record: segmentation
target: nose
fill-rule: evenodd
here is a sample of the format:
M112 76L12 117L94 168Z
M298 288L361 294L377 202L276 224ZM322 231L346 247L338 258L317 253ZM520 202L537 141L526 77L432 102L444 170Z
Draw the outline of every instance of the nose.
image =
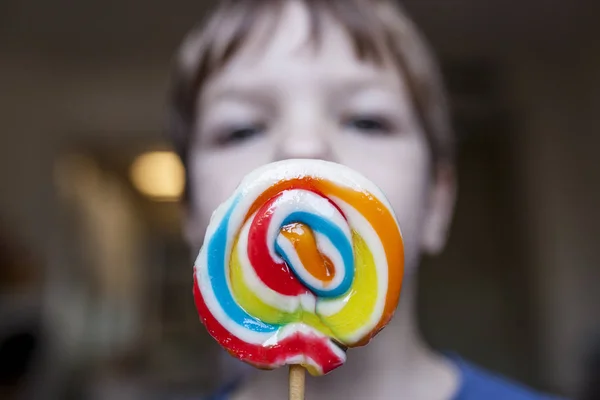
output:
M276 151L277 160L300 158L321 159L323 160L332 161L332 149L331 142L332 136L330 130L323 121L310 121L305 117L303 120L288 124L288 126L282 128Z
M331 156L330 146L323 139L318 137L318 134L310 133L307 132L303 137L291 138L287 138L278 146L277 153L277 159L279 160L297 158L304 158L330 160Z

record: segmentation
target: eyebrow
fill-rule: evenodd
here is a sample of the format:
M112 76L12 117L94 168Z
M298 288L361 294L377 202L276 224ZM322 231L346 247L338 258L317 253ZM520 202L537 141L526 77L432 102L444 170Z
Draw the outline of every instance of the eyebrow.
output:
M210 103L233 101L249 103L265 107L271 105L274 101L271 89L263 85L238 85L234 84L228 84L223 87L207 92L203 98L202 103L207 104L207 97L210 97Z
M395 91L383 80L376 76L370 77L355 79L340 80L332 83L335 99L343 99L345 98L366 90L376 90L388 93L395 93Z

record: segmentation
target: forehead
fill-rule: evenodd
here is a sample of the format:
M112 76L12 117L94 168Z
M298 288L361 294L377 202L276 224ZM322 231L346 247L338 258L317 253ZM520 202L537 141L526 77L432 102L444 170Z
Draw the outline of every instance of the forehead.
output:
M340 19L324 9L310 10L303 1L287 1L277 10L267 10L259 14L247 38L234 53L206 83L205 91L209 91L215 84L236 83L240 84L258 81L280 81L297 79L311 78L311 81L324 80L336 80L340 81L359 78L366 81L378 78L400 80L398 70L393 66L387 53L383 47L376 49L379 43L370 43L371 52L377 52L378 57L361 54L358 50L355 35Z
M205 24L190 33L180 48L178 60L179 73L197 89L214 73L222 71L223 67L241 52L263 56L265 48L276 51L284 44L291 48L303 47L305 51L311 48L323 47L323 41L341 43L347 48L349 44L359 59L381 64L390 51L390 18L399 17L398 11L392 8L388 9L378 1L362 0L276 0L260 1L254 2L226 2L212 14ZM393 25L397 27L400 21L394 21Z

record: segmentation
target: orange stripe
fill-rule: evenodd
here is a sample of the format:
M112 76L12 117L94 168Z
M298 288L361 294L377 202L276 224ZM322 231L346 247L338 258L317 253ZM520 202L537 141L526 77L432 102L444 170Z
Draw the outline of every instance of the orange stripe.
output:
M286 226L281 230L281 234L289 240L293 245L299 257L302 264L312 276L326 284L332 280L334 276L334 269L331 260L327 257L319 252L315 237L312 231L307 225L300 223L294 223Z
M385 326L393 316L399 300L403 278L404 258L404 248L401 235L394 217L387 207L372 195L366 192L361 193L350 189L340 188L339 191L345 193L337 196L350 204L368 220L378 235L385 251L388 265L388 284L386 300L384 311L378 324L371 335L371 337ZM370 336L366 338L357 345L364 345L370 340Z
M255 201L250 208L245 219L246 220L252 215L264 204L270 199L276 195L286 190L295 189L313 190L317 191L314 185L316 179L311 177L305 177L303 178L294 178L278 182L264 191Z

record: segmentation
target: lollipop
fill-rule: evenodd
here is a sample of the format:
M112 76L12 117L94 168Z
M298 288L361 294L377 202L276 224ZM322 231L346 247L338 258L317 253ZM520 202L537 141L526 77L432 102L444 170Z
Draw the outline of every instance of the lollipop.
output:
M231 197L214 212L207 230L203 246L196 260L194 275L194 295L199 314L209 333L232 355L259 368L271 369L286 365L302 365L313 375L325 374L343 364L346 358L346 349L367 344L390 320L398 303L403 273L403 243L399 227L391 207L379 189L370 181L348 168L330 162L311 160L288 160L267 165L249 174Z

